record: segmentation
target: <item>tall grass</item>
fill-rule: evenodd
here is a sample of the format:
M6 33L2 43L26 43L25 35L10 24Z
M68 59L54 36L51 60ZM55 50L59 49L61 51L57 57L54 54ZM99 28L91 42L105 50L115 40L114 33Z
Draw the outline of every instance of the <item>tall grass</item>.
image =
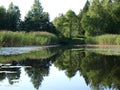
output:
M17 32L5 31L1 31L0 34L0 46L17 46L32 45L45 45L54 44L58 43L58 39L57 36L56 36L53 34L46 32L28 32L30 33L22 32Z
M120 45L120 35L108 34L106 35L104 35L92 37L88 37L86 40L86 44L93 44L106 45Z

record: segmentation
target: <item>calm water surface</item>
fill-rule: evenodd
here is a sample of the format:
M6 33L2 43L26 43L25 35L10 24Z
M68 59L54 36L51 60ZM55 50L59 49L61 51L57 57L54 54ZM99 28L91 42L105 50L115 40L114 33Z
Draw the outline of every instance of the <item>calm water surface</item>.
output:
M117 47L100 47L102 48L94 47L95 48L87 47L83 47L61 48L55 47L57 48L51 48L53 47L43 49L40 47L13 47L11 48L2 48L0 51L0 90L119 90L120 88L120 49Z

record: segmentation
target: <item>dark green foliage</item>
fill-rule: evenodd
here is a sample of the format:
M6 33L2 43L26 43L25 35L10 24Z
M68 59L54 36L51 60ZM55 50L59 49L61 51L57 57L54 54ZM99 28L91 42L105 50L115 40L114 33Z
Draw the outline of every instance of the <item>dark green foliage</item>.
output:
M72 39L73 38L77 38L81 36L81 35L92 36L100 35L105 34L120 34L120 0L91 0L91 2L88 0L87 1L85 5L78 15L76 15L74 11L70 10L63 15L63 14L55 18L53 22L50 22L49 17L49 13L43 11L43 8L39 0L34 0L33 6L31 8L25 17L25 19L23 22L20 18L21 14L20 13L19 7L14 5L13 3L10 4L8 10L6 10L2 5L0 8L0 30L9 30L14 31L23 30L28 32L33 31L47 31L56 34L61 38L68 38Z
M67 36L71 39L73 38L71 37L75 34L72 33L76 31L77 21L77 17L74 11L70 10L69 9L65 15L66 19L66 22L65 22L67 29L68 27L69 32L69 36ZM72 34L73 34L73 35L72 36Z
M25 28L24 26L25 30L30 30L28 31L33 30L37 30L35 31L42 30L43 29L43 25L42 25L46 19L50 19L47 17L49 17L48 14L43 12L43 9L40 2L38 1L40 0L34 0L34 3L32 7L31 6L31 10L30 10L25 18L24 25L25 23Z
M38 1L40 0L34 0L34 3L32 7L31 8L31 9L25 17L25 19L22 26L23 30L28 31L47 31L53 33L55 33L56 35L57 31L56 33L55 29L53 25L49 20L49 14L47 12L43 12L43 9L40 2Z
M18 31L22 31L20 30L29 32L32 31L47 31L55 34L59 34L58 33L55 28L53 24L49 21L49 14L47 12L43 12L43 9L40 2L38 1L40 0L34 0L34 3L32 7L31 8L31 9L25 17L25 20L23 21L21 20L21 16L20 11L18 6L16 6L11 2L8 8L8 10L6 10L2 5L0 8L0 30L5 30Z
M59 31L60 32L60 36L62 36L68 38L72 38L76 37L76 38L80 36L80 35L84 35L85 31L85 30L81 25L81 20L86 12L88 11L90 3L88 2L90 1L87 1L83 9L79 14L80 15L76 15L74 11L70 10L67 11L65 15L62 14L54 19L53 23L55 26L58 32Z
M6 10L2 5L0 8L0 29L6 29Z
M115 0L93 0L93 1L89 7L88 11L85 13L84 14L81 21L82 27L85 31L85 34L88 36L92 36L104 34L118 34L120 33L119 28L120 30L120 2Z
M65 15L61 14L60 16L55 18L53 22L53 23L55 26L58 32L59 31L60 32L60 36L68 38L71 38L77 36L78 32L78 27L77 16L74 11L70 10L68 10Z
M84 35L85 34L85 30L83 28L81 24L81 20L85 14L88 10L90 5L90 2L87 0L87 1L84 7L83 6L83 11L82 9L78 15L78 30L80 35Z
M8 21L7 25L8 23L7 29L14 31L19 30L20 21L20 17L21 17L20 11L18 7L18 6L13 5L13 4L12 2L9 6L8 10L7 11L7 23Z
M59 33L59 37L64 37L65 35L64 22L65 18L63 14L59 15L61 16L55 18L53 22L54 25Z
M13 4L12 2L9 6L8 10L7 11L4 7L0 7L0 18L1 16L0 21L0 30L4 30L2 29L6 30L4 29L9 30L10 30L14 31L19 29L20 22L20 18L21 14L20 16L20 11L18 7L18 6L13 5Z

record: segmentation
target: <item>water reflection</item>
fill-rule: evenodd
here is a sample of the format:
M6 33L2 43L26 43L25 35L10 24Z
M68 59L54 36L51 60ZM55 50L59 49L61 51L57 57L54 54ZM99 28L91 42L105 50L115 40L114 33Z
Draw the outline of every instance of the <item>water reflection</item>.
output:
M25 67L25 70L28 75L31 79L31 81L33 84L34 88L38 89L42 82L44 76L48 76L49 72L49 68L52 64L54 61L56 57L58 52L57 53L57 48L56 50L49 48L51 49L45 49L40 51L34 52L28 53L30 54L25 53L25 54L6 56L7 55L3 56L4 55L0 56L0 79L1 81L7 78L9 83L10 84L12 84L17 83L15 82L20 80L16 80L20 78L21 71L20 69L21 67Z
M19 83L19 80L23 72L21 71L21 67L24 67L24 70L30 79L30 82L33 84L34 88L38 90L40 86L42 86L45 77L49 77L50 72L50 68L53 64L58 70L63 71L64 71L64 73L67 77L71 79L72 78L79 74L78 80L83 76L86 83L83 87L87 85L91 87L87 89L90 90L90 88L93 90L107 90L112 89L119 90L120 88L120 57L118 54L116 55L107 54L107 52L103 54L102 52L97 49L97 51L89 50L85 48L66 48L68 49L60 48L51 48L47 49L35 52L32 52L28 54L24 54L7 56L0 56L0 82L1 82L7 78L10 85L12 85L16 83ZM76 86L80 84L76 82L75 82ZM76 90L80 90L78 86ZM76 87L74 87L73 89L71 85L72 90ZM62 77L61 79L64 79L65 77L64 78ZM65 87L64 90L66 90Z
M119 90L120 88L120 76L119 78L120 74L120 56L110 55L104 55L88 52L86 52L86 56L83 61L81 65L82 72L81 72L86 79L87 84L89 84L93 87L92 88L100 90L99 89L101 90L101 88L112 88L116 90Z

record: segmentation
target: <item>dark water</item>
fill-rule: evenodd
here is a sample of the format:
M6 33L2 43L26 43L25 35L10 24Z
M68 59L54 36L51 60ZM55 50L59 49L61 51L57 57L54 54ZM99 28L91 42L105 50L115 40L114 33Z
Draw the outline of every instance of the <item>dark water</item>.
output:
M27 49L19 49L24 51L15 55L14 52L18 52L20 50L17 48L13 49L9 48L1 49L0 54L1 52L0 59L0 90L119 90L120 88L120 52L119 48L105 48L93 48L79 47L75 48L54 48L40 49L36 51L32 50L28 53L27 51L27 53L23 50L29 50ZM9 51L10 51L10 52L6 54L5 52L3 55L4 50ZM11 51L13 53L11 55L10 53Z

